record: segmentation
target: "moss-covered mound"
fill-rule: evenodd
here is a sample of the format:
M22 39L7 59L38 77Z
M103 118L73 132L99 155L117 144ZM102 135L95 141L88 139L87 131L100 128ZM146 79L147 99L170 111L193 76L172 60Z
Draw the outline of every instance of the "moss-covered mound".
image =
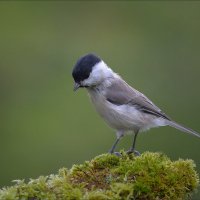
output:
M162 154L158 153L153 153L147 152L138 157L132 155L128 155L122 152L122 156L118 157L114 155L105 154L95 157L92 161L87 161L81 165L75 165L69 170L64 168L59 170L58 174L45 177L42 176L37 179L31 179L27 184L23 181L16 181L15 186L4 188L0 191L0 199L3 200L53 200L86 199L93 200L116 199L123 199L152 200L161 199L165 200L190 199L192 193L197 187L199 183L198 175L194 169L195 165L192 160L180 160L172 162L169 158Z

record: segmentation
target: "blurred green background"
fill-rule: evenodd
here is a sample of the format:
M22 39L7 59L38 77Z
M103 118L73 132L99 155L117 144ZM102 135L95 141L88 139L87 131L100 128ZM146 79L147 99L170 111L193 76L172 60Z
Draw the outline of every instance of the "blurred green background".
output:
M175 2L144 1L140 2L121 1L99 2L36 1L34 2L16 1L6 2L0 2L0 111L1 115L0 136L0 186L10 185L13 179L35 178L41 175L56 173L58 169L64 166L69 168L74 163L80 163L97 155L108 151L115 139L114 131L107 126L96 113L89 100L85 90L81 90L76 93L72 92L73 84L71 74L72 68L79 57L89 52L93 52L100 56L113 70L117 72L130 84L145 94L164 111L175 120L200 132L199 114L200 108L200 13L200 2L179 1ZM169 127L152 129L146 134L142 134L138 137L137 148L140 152L149 151L158 151L163 152L173 159L184 158L193 158L200 173L200 140ZM132 141L131 136L126 136L117 149L128 149ZM195 198L200 197L200 192Z

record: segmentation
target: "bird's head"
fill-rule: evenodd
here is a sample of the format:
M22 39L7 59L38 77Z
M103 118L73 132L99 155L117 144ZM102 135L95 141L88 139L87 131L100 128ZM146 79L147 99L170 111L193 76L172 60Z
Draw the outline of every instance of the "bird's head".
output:
M75 92L78 88L83 87L89 88L94 87L98 85L107 78L111 76L113 72L112 71L103 61L103 60L94 54L87 54L79 59L76 63L73 69L72 74L73 77L75 82L74 89Z

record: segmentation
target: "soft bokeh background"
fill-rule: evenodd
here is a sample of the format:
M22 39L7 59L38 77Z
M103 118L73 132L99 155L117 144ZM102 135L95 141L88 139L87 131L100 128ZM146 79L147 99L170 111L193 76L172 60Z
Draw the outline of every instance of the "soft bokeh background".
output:
M0 111L1 115L0 138L0 186L10 185L13 179L35 178L41 175L56 173L58 169L64 166L69 168L74 163L80 163L108 150L114 141L115 137L114 131L109 128L100 118L91 105L85 90L81 90L75 94L72 90L74 84L71 75L72 68L78 58L84 54L94 52L100 56L130 84L145 94L175 120L184 124L200 132L200 121L199 117L200 103L200 2L179 1L175 2L161 2L157 1L147 2L113 2L77 2L53 1L13 2L0 2ZM140 152L149 151L158 151L163 152L173 159L184 158L191 158L196 162L198 171L200 172L200 139L194 137L168 127L152 129L147 134L143 134L138 137L137 148ZM128 149L132 140L131 136L127 136L120 144L118 148ZM196 199L200 198L200 194L196 194Z

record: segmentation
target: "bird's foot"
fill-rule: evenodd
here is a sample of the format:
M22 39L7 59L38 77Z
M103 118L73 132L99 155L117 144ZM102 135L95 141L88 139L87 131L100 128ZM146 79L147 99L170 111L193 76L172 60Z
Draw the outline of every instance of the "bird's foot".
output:
M141 155L138 151L130 149L131 150L129 150L125 153L129 154L133 154L132 153L136 156L140 156Z
M110 152L108 153L113 154L117 156L117 157L121 157L122 156L120 152Z
M122 156L120 152L114 152L113 154L119 157L121 157Z

